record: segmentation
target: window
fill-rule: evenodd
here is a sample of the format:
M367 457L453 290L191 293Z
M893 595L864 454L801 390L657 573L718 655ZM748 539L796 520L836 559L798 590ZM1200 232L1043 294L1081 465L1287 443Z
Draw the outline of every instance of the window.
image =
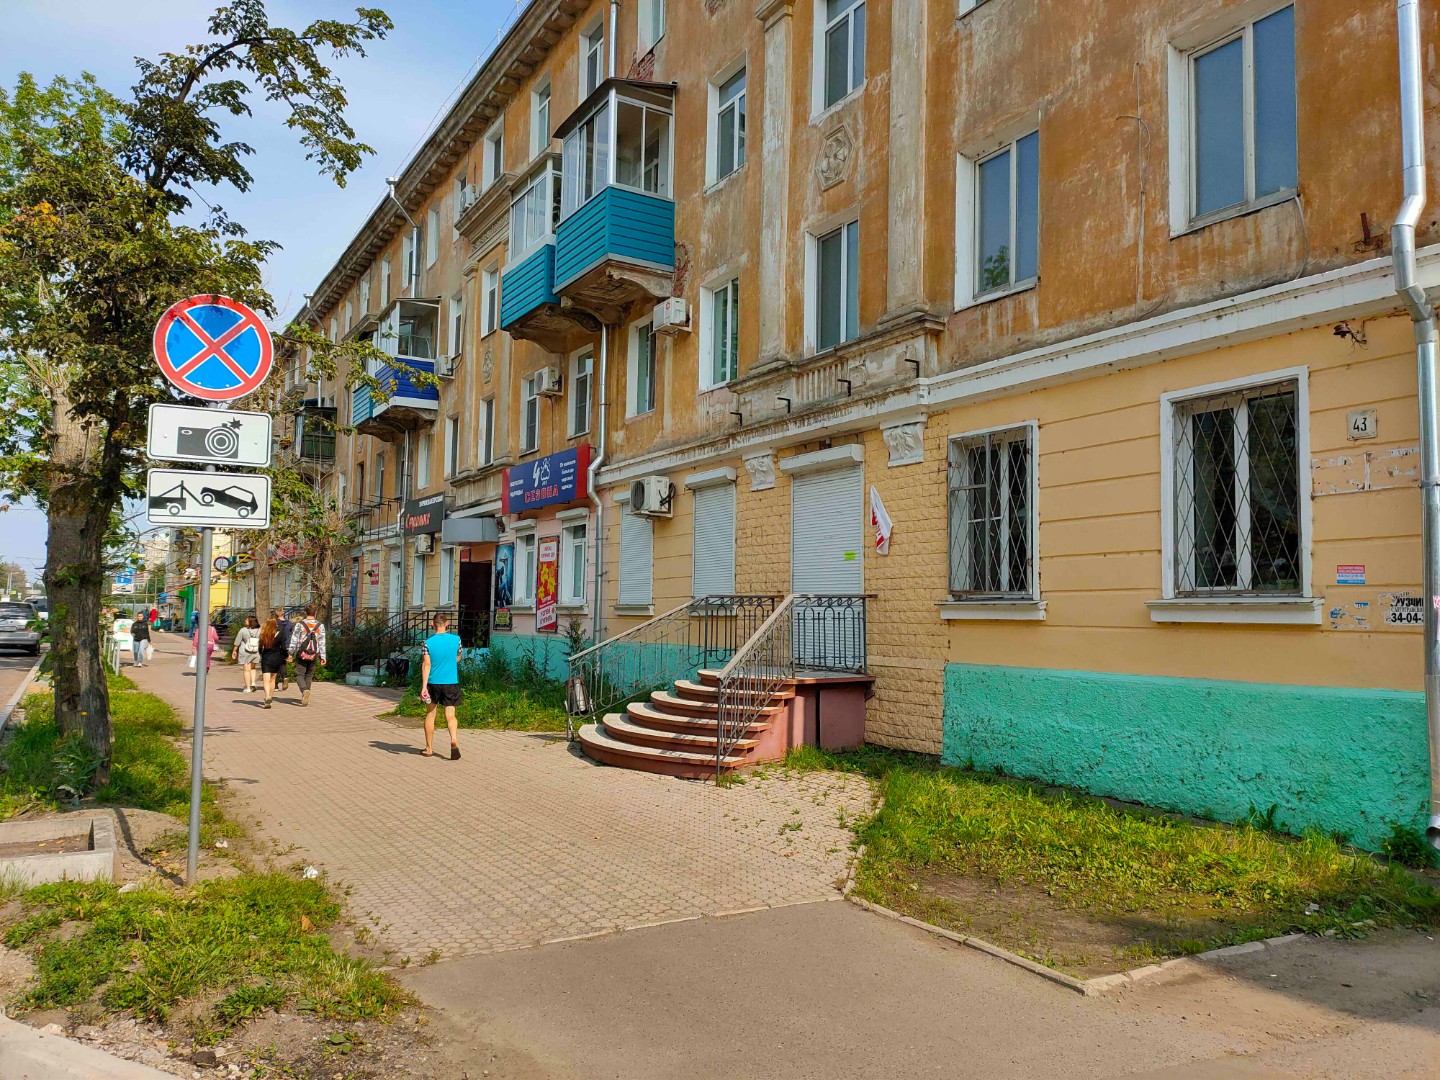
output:
M961 159L961 202L973 201L974 211L973 224L963 223L961 227L973 229L973 242L956 244L961 253L969 252L973 265L967 268L967 278L974 284L962 293L962 299L975 299L1033 284L1038 278L1039 158L1039 132L1031 132L993 153L972 162Z
M628 85L623 92L615 91L565 134L563 147L561 217L568 216L610 184L668 198L672 197L672 99L669 91Z
M648 51L663 37L666 29L666 0L640 0L638 18L638 33L641 51Z
M537 535L532 531L516 535L515 546L515 561L513 597L516 606L530 607L534 605L537 567Z
M479 465L486 466L494 462L495 456L495 399L486 397L481 404L481 429L479 433Z
M615 136L615 184L666 197L670 196L670 136L672 120L670 113L621 98L617 102L617 120Z
M736 539L735 535L736 487L732 480L695 488L693 492L694 506L694 521L692 595L696 599L709 595L729 595L735 592Z
M467 208L467 177L462 174L455 178L453 188L453 212L452 219L456 221L461 217Z
M419 229L415 228L406 234L402 242L402 270L403 276L402 291L409 290L410 296L414 294L418 277L418 263Z
M481 337L487 336L497 330L499 313L499 267L493 264L482 272L481 292L482 296L481 327Z
M1184 59L1189 116L1172 118L1175 146L1183 148L1184 159L1172 162L1174 175L1188 179L1183 214L1176 215L1177 222L1196 222L1290 198L1298 184L1297 108L1293 6L1287 6L1195 51Z
M593 26L583 34L581 44L580 75L580 97L582 101L598 88L604 77L604 27L603 20L597 20Z
M504 173L504 120L503 114L484 137L482 153L481 190L487 189Z
M437 262L439 253L440 216L439 207L433 206L427 211L425 241L425 264L427 268L432 266Z
M415 472L415 485L418 490L424 490L429 484L430 453L432 438L428 433L418 437Z
M833 105L861 86L865 78L865 0L817 0L823 31L817 38L818 59L817 68L820 111Z
M629 394L627 415L634 416L653 411L656 401L656 350L657 342L652 320L647 319L631 327L631 347L629 351Z
M704 318L709 322L703 342L706 355L702 360L702 389L710 389L724 385L738 376L739 286L737 277L715 288L704 290Z
M449 348L452 359L458 359L463 355L464 337L464 314L465 308L463 294L457 293L450 298L450 309Z
M582 123L577 129L566 137L563 150L564 172L562 215L567 215L583 205L609 183L609 131L610 111L607 105Z
M949 541L949 592L957 599L993 598L1036 599L1034 508L1035 490L1033 427L952 438L949 446L948 469Z
M559 598L558 605L566 607L582 607L586 601L587 525L584 522L563 526L561 536Z
M1173 563L1173 592L1177 596L1305 594L1305 582L1301 480L1299 380L1287 379L1191 397L1167 396L1172 505L1168 507Z
M362 278L359 290L359 305L362 316L369 313L371 309L371 278L368 272L366 276Z
M339 341L338 331L339 333L338 319L332 316L329 321L328 332L329 340L333 343Z
M631 513L627 505L621 512L620 575L617 604L621 607L647 608L653 603L653 532L652 519Z
M551 111L551 84L548 77L532 92L531 127L531 156L533 157L549 147L552 140Z
M822 351L858 337L858 221L847 224L813 240L813 292L812 337L816 351Z
M572 438L586 433L590 430L591 388L594 351L592 347L587 347L574 355L571 362L569 426L568 437Z
M542 244L552 242L559 214L560 185L556 170L548 162L535 172L512 202L510 238L507 259L512 265L521 261Z
M344 306L344 325L347 332L352 328L354 316L354 303L353 299L347 297Z
M375 502L383 502L385 498L385 456L383 452L376 455L375 462Z
M410 606L422 608L425 606L425 593L426 559L424 555L417 554L413 556L412 567L411 594L409 598Z
M382 308L389 305L391 298L391 260L388 256L382 261L380 275L380 302Z
M445 422L444 437L444 468L446 477L454 477L459 471L459 428L460 422L458 417L448 417Z
M711 182L718 182L744 165L746 149L746 69L742 66L739 71L711 88L714 114L712 134Z
M528 453L538 449L539 412L540 408L539 393L541 374L537 373L522 380L522 432L521 453Z
M440 576L438 604L443 607L454 603L456 592L456 583L458 560L456 547L443 547L440 554Z

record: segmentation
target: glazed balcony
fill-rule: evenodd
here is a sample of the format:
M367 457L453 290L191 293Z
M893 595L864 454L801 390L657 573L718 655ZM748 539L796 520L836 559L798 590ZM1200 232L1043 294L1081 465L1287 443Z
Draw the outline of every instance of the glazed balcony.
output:
M563 142L560 218L555 230L554 293L560 300L560 312L582 311L607 323L619 322L627 306L638 301L658 301L672 294L674 277L673 126L674 85L612 79L602 84L556 132ZM586 329L594 329L577 315L573 321Z
M352 423L358 432L393 441L406 432L434 422L439 406L439 391L435 379L438 358L435 349L439 301L402 299L396 301L383 313L374 339L376 346L393 359L373 365L371 374L386 393L375 393L367 386L356 386L352 392Z

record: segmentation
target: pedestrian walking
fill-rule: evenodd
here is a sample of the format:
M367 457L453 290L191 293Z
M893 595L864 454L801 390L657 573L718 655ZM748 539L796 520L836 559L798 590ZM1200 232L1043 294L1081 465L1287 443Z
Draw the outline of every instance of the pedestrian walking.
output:
M283 607L277 607L273 609L273 617L276 622L282 646L288 655L290 640L294 625L288 618ZM278 672L276 689L283 692L287 685L287 664L282 660L281 666Z
M253 615L246 616L245 623L237 633L232 648L232 659L241 666L245 684L243 692L247 694L252 693L258 688L255 684L260 652L260 635L258 619Z
M189 623L190 632L193 636L198 626L199 619L198 610L191 613Z
M219 643L219 636L217 630L213 623L208 626L208 635L206 661L206 671L210 671L213 660L213 655ZM196 667L198 654L198 616L196 616L194 625L191 632L192 646L192 657L190 663L192 669Z
M151 636L149 621L143 612L134 621L131 628L132 650L135 667L144 667L147 659Z
M295 683L301 691L301 706L309 706L312 679L315 669L326 662L326 628L316 615L316 606L312 603L305 607L305 617L292 628L288 655L295 663Z
M278 678L283 680L287 658L287 648L276 619L272 617L266 621L259 634L259 647L260 667L264 691L263 708L270 710Z
M148 613L148 623L153 624L157 622L159 618L159 613L158 608L152 606Z
M420 689L421 699L426 705L424 756L433 756L433 739L437 709L443 706L451 745L450 759L458 760L461 756L458 746L458 726L456 709L462 698L458 669L461 647L460 637L448 631L449 619L445 613L437 613L432 620L433 633L424 643Z

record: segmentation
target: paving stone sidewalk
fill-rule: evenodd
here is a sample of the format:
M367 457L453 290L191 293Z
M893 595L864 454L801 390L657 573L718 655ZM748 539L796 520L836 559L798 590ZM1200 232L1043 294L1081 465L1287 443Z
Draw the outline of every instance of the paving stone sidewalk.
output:
M462 760L421 757L421 731L376 716L393 708L395 693L325 683L315 686L310 707L301 709L293 685L269 711L260 708L258 695L243 695L239 670L216 663L208 687L205 753L207 776L225 781L263 822L259 830L352 888L350 903L357 918L377 924L380 939L402 957L474 955L687 918L836 899L851 856L852 833L841 823L868 812L873 794L867 781L854 775L773 773L727 788L595 765L560 738L518 732L461 731ZM158 633L154 665L125 672L176 707L189 724L195 684L187 672L188 640Z

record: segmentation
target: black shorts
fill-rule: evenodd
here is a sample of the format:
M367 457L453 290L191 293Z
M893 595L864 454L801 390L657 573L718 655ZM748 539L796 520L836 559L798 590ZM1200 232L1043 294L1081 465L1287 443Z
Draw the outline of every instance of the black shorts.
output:
M462 697L460 684L439 684L429 683L428 688L433 703L442 707L454 707L459 705Z

